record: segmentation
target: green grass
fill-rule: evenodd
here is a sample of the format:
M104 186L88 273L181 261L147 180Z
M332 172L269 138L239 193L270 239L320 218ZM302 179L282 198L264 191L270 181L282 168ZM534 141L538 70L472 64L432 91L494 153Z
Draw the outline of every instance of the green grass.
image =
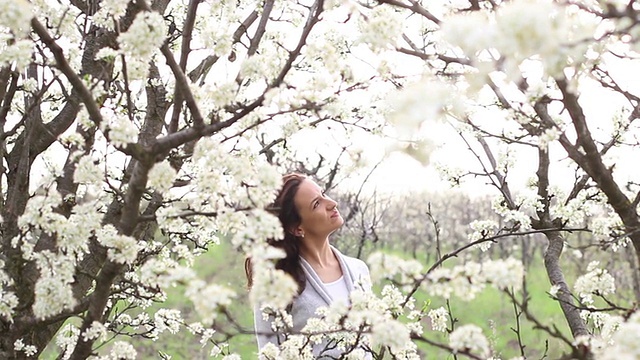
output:
M495 289L487 288L472 301L466 302L454 297L450 302L453 316L458 320L456 326L472 323L482 327L498 355L504 360L520 355L516 334L510 329L516 327L516 323L513 306L506 296ZM253 329L253 314L248 301L244 271L244 258L226 244L213 247L197 259L194 267L201 278L208 282L225 285L235 290L239 296L229 310L240 325L249 330ZM131 340L138 352L138 359L160 359L160 352L170 355L174 359L208 359L211 344L202 347L198 338L185 331L175 334L163 333L157 341L142 339ZM541 261L535 261L527 274L527 286L530 296L529 304L532 311L543 324L550 327L556 327L566 335L570 334L558 303L550 299L545 293L550 286ZM539 330L534 330L533 325L521 315L520 322L522 340L526 348L526 354L529 359L541 359L549 340L547 358L559 358L566 346ZM151 312L161 307L180 309L187 323L198 321L190 302L185 296L183 287L176 287L167 292L167 301L162 306L154 305ZM229 340L229 350L241 355L243 359L256 359L256 343L253 335L238 335ZM453 359L452 355L422 343L418 343L423 359ZM431 297L419 290L415 295L417 308L428 300L431 309L446 305L443 299ZM446 336L431 329L427 318L423 322L425 338L446 343ZM50 348L42 358L53 359L55 350Z

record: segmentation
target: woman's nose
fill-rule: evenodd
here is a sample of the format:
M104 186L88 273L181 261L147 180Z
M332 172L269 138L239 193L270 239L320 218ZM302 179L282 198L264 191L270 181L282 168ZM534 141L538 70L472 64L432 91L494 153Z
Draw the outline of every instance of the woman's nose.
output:
M333 209L337 207L337 202L332 199L328 197L327 196L328 203L327 201L328 206L327 204L328 209L332 210Z

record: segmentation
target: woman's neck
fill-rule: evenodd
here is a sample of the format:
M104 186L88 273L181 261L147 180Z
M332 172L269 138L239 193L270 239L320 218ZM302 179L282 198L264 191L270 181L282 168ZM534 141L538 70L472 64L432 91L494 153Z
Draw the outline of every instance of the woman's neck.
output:
M328 238L323 241L317 241L317 242L305 240L300 248L300 255L315 268L320 268L333 267L337 261L335 255L331 249Z

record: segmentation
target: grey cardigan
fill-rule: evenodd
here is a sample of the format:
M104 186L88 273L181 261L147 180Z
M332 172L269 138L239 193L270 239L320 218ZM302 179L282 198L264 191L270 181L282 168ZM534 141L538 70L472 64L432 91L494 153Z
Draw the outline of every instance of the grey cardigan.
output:
M316 309L323 306L329 306L333 301L322 281L311 267L310 264L301 257L301 262L307 281L305 289L298 297L294 299L291 309L291 313L293 320L293 331L298 332L306 325L308 318L317 317L315 313ZM368 267L362 260L344 255L331 245L331 248L340 264L349 293L355 289L359 289L367 291L371 291L371 282ZM259 305L254 306L254 321L256 333L261 334L272 332L270 321L265 321L262 316ZM323 352L322 357L317 357L318 353L325 347L325 343L314 346L314 353L318 359L331 359L340 358L341 352L337 349L329 350ZM282 340L282 335L274 334L270 335L257 335L258 348L262 348L265 345L270 342L278 345Z

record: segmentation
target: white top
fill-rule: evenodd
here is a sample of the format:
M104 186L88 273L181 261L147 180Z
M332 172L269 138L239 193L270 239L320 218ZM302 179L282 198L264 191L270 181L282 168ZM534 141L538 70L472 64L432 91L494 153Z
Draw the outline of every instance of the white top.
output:
M334 302L337 301L343 301L346 305L350 304L349 297L349 292L344 276L340 276L340 278L332 282L328 283L323 283L328 293Z

